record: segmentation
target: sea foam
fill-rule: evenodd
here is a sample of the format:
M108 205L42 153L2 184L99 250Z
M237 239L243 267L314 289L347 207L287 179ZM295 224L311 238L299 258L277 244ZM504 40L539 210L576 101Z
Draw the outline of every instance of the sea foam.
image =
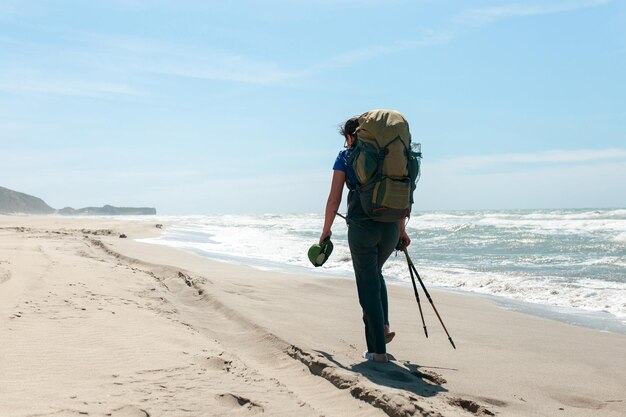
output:
M508 299L593 312L608 312L626 321L626 209L611 210L552 210L415 212L406 228L412 240L409 252L427 286L500 296ZM313 268L306 255L309 246L318 241L324 219L321 214L266 214L262 215L218 215L162 217L158 220L168 225L162 236L144 241L194 251L213 258L274 270L351 278L353 274L347 240L347 227L342 219L336 218L332 238L335 248L332 256L322 268ZM402 253L395 253L382 270L388 282L406 286L410 281L406 262Z

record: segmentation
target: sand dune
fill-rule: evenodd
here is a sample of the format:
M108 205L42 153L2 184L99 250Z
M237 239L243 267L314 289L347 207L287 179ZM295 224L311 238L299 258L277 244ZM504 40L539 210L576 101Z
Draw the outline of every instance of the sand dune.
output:
M389 348L393 360L389 365L366 362L359 356L364 347L360 311L352 281L266 272L212 261L197 255L135 242L133 238L160 233L153 223L108 220L0 216L0 416L231 416L254 415L281 416L553 416L622 416L626 414L626 336L586 329L503 310L484 299L432 291L433 297L459 349L453 350L431 309L424 305L431 338L425 340L412 292L400 286L390 288L392 326L398 335Z

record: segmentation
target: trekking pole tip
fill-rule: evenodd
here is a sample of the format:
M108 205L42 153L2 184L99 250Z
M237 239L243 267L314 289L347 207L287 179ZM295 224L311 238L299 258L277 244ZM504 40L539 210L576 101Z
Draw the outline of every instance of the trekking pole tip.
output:
M449 337L449 340L453 348L456 350L456 347L451 337Z

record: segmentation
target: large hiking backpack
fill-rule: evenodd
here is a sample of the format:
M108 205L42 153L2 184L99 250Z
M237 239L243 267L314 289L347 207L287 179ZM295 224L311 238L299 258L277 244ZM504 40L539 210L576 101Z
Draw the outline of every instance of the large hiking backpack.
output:
M356 131L356 142L349 161L353 168L359 183L356 189L362 208L369 217L375 220L383 222L393 222L409 217L413 202L413 192L420 174L421 152L417 143L413 150L408 123L402 114L393 110L373 110L362 114L359 118L359 125Z

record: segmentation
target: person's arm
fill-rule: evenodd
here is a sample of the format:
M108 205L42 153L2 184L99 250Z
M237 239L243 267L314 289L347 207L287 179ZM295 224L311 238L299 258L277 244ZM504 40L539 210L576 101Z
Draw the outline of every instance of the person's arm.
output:
M342 199L343 188L346 180L346 175L344 171L338 170L334 170L331 185L331 187L326 205L325 214L324 226L319 240L320 244L328 237L332 235L331 228L340 204Z
M403 247L407 247L411 244L411 240L410 238L406 232L406 226L407 218L404 218L400 223L400 239L403 243Z

